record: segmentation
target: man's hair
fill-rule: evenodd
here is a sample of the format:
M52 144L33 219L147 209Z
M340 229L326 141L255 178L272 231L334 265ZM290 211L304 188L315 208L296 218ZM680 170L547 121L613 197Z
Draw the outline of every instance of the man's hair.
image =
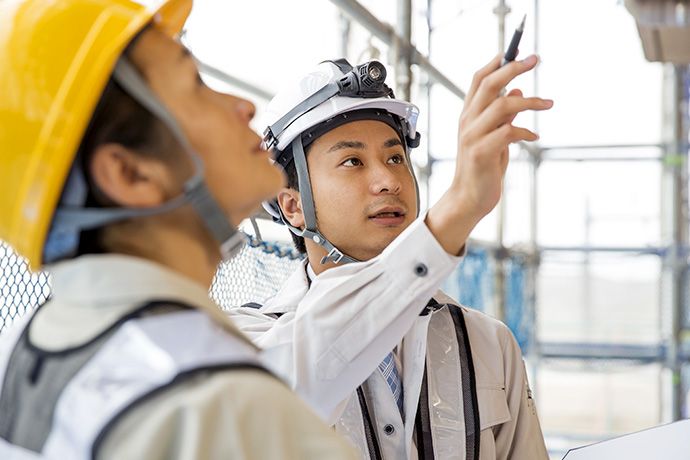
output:
M299 191L299 182L294 159L288 163L285 168L285 173L287 177L287 187L294 190ZM299 236L290 231L291 236L294 244L297 250L302 254L306 254L306 247L304 237ZM305 155L307 154L311 146L311 144L305 148Z
M121 145L144 157L162 160L182 152L176 140L160 120L136 101L111 77L107 84L97 105L81 142L75 161L80 161L88 186L88 193L85 207L112 207L116 205L99 193L90 174L90 165L94 153L100 146L112 143ZM107 252L102 243L102 228L82 231L77 255Z

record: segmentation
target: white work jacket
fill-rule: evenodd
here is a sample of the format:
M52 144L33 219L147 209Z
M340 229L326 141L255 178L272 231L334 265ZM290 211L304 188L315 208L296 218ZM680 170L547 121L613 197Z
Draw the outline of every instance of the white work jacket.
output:
M0 459L69 459L106 458L188 460L219 458L238 459L354 458L353 450L302 403L285 385L261 369L260 352L239 332L209 297L207 288L160 265L139 258L110 254L79 257L53 266L53 297L33 315L29 314L0 335L0 406L9 408L0 416L0 430L12 443L0 437ZM94 344L93 353L71 359ZM66 366L73 370L60 374ZM36 436L38 428L45 438ZM266 430L273 434L267 441Z
M432 295L438 303L455 303L437 290L461 258L447 255L420 218L409 227L380 255L372 260L331 269L316 277L310 285L303 263L275 296L265 301L260 309L247 307L231 310L232 319L255 343L265 349L266 365L279 374L320 414L356 447L363 459L376 458L363 414L363 397L381 459L446 458L466 459L468 435L477 418L467 414L473 394L476 400L480 433L479 459L548 459L534 403L529 393L520 350L511 332L504 324L475 310L462 307L474 372L468 373L467 362L461 362L456 330L449 306L422 314ZM375 368L394 347L403 385L405 420L401 418L387 383ZM426 390L432 452L421 447L414 421L424 385ZM470 394L463 394L461 376L464 371ZM425 380L425 362L428 367Z

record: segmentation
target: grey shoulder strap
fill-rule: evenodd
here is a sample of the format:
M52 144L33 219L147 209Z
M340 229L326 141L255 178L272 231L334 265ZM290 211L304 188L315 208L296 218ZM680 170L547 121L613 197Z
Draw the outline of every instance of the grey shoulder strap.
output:
M49 455L61 454L65 458L90 458L93 447L111 421L142 398L159 388L170 385L180 375L198 370L238 363L246 363L261 367L256 350L251 344L230 334L207 315L199 310L189 310L133 320L123 324L83 368L74 377L65 388L57 402L54 417L55 422L42 450Z
M89 343L65 352L49 353L32 346L23 332L14 348L0 397L3 416L0 437L0 458L90 459L108 430L125 412L152 395L199 371L250 368L263 369L255 348L246 341L232 335L203 312L180 305L181 311L138 317L152 308L150 304L124 318ZM160 302L158 306L165 305L169 312L170 302Z

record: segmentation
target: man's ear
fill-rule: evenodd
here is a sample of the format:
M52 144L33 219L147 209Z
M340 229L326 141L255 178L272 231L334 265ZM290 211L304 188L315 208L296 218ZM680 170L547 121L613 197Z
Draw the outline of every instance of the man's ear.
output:
M305 224L299 191L289 188L282 188L277 197L278 201L283 213L290 224L295 227L303 229Z
M100 193L104 194L106 199L120 206L133 207L150 207L162 204L167 200L167 187L170 176L165 164L160 161L139 156L129 149L119 144L111 143L99 146L93 153L89 167L92 180Z

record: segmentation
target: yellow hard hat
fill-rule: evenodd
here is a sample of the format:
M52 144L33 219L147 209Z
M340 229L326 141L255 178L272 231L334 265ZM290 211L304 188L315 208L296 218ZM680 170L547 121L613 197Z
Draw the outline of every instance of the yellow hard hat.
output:
M0 238L14 247L36 270L42 266L42 250L58 200L76 153L96 105L120 55L136 34L149 23L173 36L180 31L192 7L192 0L2 0L0 4Z

